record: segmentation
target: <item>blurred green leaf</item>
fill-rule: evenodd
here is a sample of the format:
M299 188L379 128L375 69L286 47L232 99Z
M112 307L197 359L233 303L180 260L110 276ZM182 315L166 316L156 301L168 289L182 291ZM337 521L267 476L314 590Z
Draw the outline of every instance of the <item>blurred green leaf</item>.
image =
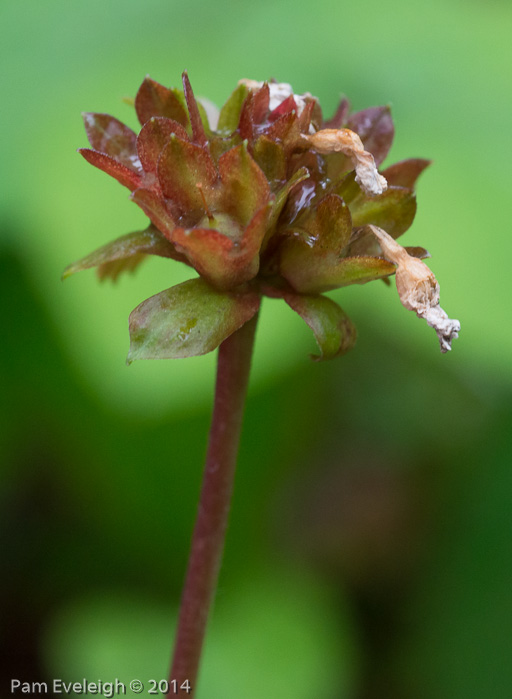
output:
M164 359L190 357L207 353L215 349L225 339L256 314L261 303L258 295L250 292L238 294L216 291L203 280L198 278L183 283L160 293L141 303L130 315L130 335L131 343L127 362L143 359Z

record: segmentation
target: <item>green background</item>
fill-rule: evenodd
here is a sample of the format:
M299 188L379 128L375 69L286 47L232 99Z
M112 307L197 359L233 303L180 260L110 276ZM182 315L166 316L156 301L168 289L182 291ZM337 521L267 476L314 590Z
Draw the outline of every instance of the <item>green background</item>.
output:
M85 164L75 150L86 143L80 111L108 112L135 127L134 112L122 99L134 95L145 74L167 85L179 85L181 71L187 69L196 93L221 105L241 77L282 80L317 96L328 116L344 93L355 109L391 103L397 135L387 164L408 157L430 157L434 162L419 181L417 219L403 241L430 249L444 308L463 325L451 355L441 356L433 331L401 307L395 290L377 282L332 293L359 328L358 345L348 356L322 366L308 362L315 345L307 326L281 302L266 300L261 316L226 555L197 699L278 697L365 699L509 697L512 690L512 434L512 392L509 257L512 252L509 221L512 5L499 0L340 3L163 1L3 1L0 8L1 108L0 283L4 324L0 349L1 555L5 570L0 587L2 696L8 696L8 680L143 680L165 678L201 473L212 397L215 356L126 366L128 314L141 300L191 276L187 267L156 258L115 284L101 284L88 271L61 284L63 267L109 240L144 225L144 217L117 183Z

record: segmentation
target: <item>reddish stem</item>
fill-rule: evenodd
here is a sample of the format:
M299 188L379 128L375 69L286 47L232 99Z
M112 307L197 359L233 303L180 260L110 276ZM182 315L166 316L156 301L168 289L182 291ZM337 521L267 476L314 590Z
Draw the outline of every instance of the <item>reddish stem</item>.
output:
M199 665L209 612L216 588L223 551L233 485L245 399L247 388L257 319L257 315L222 343L219 347L214 407L208 449L198 512L193 535L186 578L182 595L168 697L183 696L194 697ZM190 693L179 688L187 679L191 689Z

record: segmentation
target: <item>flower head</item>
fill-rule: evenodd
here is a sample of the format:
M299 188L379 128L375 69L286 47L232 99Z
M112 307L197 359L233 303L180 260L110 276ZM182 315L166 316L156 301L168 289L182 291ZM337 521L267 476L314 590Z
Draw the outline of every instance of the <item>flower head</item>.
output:
M362 283L396 274L402 302L435 326L433 304L427 312L403 299L404 255L426 268L418 259L429 255L423 248L403 248L394 241L410 227L416 211L414 183L429 161L413 158L378 172L391 146L394 130L388 107L374 108L351 114L344 98L332 120L324 121L318 101L311 94L296 95L288 84L242 80L216 116L195 98L186 72L182 90L169 89L146 77L137 94L134 106L142 128L138 134L107 114L83 114L90 147L79 151L87 161L109 174L131 191L131 198L149 218L148 229L125 235L68 267L63 276L97 265L100 278L115 278L125 270L133 270L149 255L168 257L193 267L200 276L145 300L130 315L131 345L129 359L184 357L209 352L257 313L262 295L282 298L312 328L324 359L344 353L355 341L355 328L340 307L321 292L355 283ZM450 347L453 328L440 335L443 352ZM389 240L396 246L392 255Z

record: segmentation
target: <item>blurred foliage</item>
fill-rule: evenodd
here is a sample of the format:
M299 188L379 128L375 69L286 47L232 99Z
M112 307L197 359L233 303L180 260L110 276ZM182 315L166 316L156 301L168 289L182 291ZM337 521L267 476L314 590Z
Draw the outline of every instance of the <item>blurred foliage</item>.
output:
M240 77L278 78L317 95L328 114L344 91L357 109L391 101L397 134L388 164L412 155L435 160L418 185L419 213L403 244L426 244L440 282L444 308L462 321L462 332L450 357L439 356L435 334L400 307L395 291L379 283L333 293L359 329L359 342L350 354L327 367L308 363L307 353L314 349L308 328L279 302L264 302L228 541L199 698L248 696L259 680L271 696L324 697L365 699L509 697L510 690L512 545L511 540L511 326L503 318L509 293L507 207L509 187L510 36L512 5L503 2L363 3L349 6L320 3L145 2L5 2L0 6L3 110L0 284L5 328L0 348L1 559L4 565L0 611L2 682L14 677L34 682L58 676L96 680L107 670L119 677L136 656L142 673L165 675L202 468L213 383L214 356L173 362L143 362L126 368L128 313L143 299L187 278L189 270L166 260L155 260L116 285L100 284L88 272L61 285L59 276L66 264L110 239L145 225L144 220L120 187L84 164L74 150L86 144L79 111L105 111L134 126L134 115L121 98L132 95L145 73L166 84L177 84L182 70L188 69L197 93L222 103Z

